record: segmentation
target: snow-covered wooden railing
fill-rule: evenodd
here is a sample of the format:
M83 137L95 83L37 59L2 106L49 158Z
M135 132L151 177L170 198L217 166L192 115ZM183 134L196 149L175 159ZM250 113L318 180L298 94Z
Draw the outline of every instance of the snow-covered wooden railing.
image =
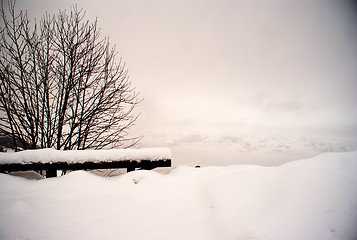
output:
M29 150L18 152L4 153L0 153L0 172L5 173L17 171L25 171L32 170L37 171L46 170L46 177L53 177L57 176L57 170L79 170L102 169L109 169L126 168L128 172L136 169L137 168L150 170L159 167L171 167L171 151L167 148L144 148L142 149L122 149L100 150L73 150L63 151L52 149Z

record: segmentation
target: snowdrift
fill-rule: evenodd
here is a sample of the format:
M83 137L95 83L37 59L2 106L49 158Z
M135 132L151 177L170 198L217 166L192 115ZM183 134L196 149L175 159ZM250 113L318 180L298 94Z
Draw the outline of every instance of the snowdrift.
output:
M78 171L56 179L29 180L0 173L0 239L171 239L194 240L225 239L240 240L244 239L297 240L335 239L346 240L357 240L357 155L357 151L349 153L326 153L310 159L296 161L277 167L268 167L241 165L222 167L206 167L202 168L180 167L165 175L150 171L137 171L111 178L99 177L88 172Z

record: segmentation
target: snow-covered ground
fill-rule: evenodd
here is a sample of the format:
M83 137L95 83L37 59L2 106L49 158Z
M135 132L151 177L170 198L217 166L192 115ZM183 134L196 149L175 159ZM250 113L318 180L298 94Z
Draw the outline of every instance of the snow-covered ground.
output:
M190 167L177 167L168 174L162 174L152 171L137 171L111 178L104 178L87 172L79 171L58 178L38 180L29 180L0 173L0 239L142 239L223 240L261 239L280 240L309 240L324 239L357 240L357 151L345 153L325 153L309 159L299 160L275 167L244 165L194 168Z

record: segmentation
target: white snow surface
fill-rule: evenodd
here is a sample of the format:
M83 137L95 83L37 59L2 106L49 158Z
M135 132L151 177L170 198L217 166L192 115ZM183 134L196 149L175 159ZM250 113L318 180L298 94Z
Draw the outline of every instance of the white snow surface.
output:
M280 166L270 167L247 165L196 168L181 166L173 170L168 174L160 174L154 171L137 171L111 178L105 178L82 171L76 171L62 177L42 180L29 180L0 173L0 239L118 239L135 240L139 239L221 240L266 239L273 240L311 240L322 239L357 240L357 151L344 153L324 153L313 158L295 161Z
M40 162L40 163L59 162L77 163L86 162L105 162L129 160L138 160L136 161L145 160L158 160L171 159L171 152L169 148L149 148L131 149L126 149L95 150L70 150L64 151L52 149L47 149L29 150L17 152L10 152L0 153L0 163L5 164L14 163L27 164L25 163Z

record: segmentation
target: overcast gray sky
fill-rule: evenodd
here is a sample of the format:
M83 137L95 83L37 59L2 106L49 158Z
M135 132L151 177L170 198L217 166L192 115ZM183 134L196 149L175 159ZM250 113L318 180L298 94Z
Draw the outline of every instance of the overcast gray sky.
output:
M153 136L158 134L189 133L196 133L238 134L242 132L259 132L263 134L279 133L304 134L326 134L344 136L350 135L357 136L357 10L352 1L330 0L251 0L180 0L87 0L50 1L46 0L17 0L17 8L27 9L29 15L39 17L46 11L53 13L60 9L68 9L75 3L86 10L89 20L97 17L102 36L108 35L127 64L131 81L145 99L138 109L142 114L134 129L135 133L146 135L145 144L155 141Z

